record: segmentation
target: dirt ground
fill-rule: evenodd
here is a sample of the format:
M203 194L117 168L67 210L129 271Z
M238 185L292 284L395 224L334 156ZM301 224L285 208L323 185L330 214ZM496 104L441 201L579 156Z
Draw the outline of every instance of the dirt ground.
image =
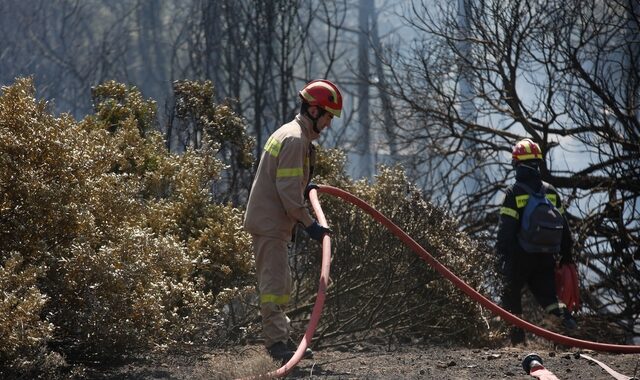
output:
M508 379L533 379L522 370L522 360L527 354L535 352L543 359L544 365L560 379L614 379L597 365L577 356L581 352L603 362L616 371L627 376L640 376L640 354L613 354L556 347L545 341L530 341L527 346L492 348L474 348L410 345L392 346L362 345L316 350L313 359L303 360L286 378L293 379ZM180 353L166 354L149 357L109 368L87 368L82 377L90 379L194 379L229 379L251 376L275 370L279 366L267 357L262 347L258 345L245 345L226 350L187 350Z

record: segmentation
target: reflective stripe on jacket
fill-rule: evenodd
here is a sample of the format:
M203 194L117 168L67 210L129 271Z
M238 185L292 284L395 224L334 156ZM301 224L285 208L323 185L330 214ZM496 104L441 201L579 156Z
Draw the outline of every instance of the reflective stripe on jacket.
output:
M264 147L250 194L245 215L244 226L247 231L253 234L267 236L286 240L290 239L294 225L299 222L307 227L314 221L304 203L304 191L309 181L311 160L311 143L310 134L311 120L298 114L294 120L282 126L271 135Z
M526 194L516 195L515 198L515 202L516 208L514 208L503 206L500 210L500 214L512 217L519 220L524 208L526 205L530 196L529 194L525 193ZM544 195L559 211L560 213L564 215L564 209L558 200L558 195L555 193L549 193L549 192ZM547 191L557 191L553 188L551 188ZM511 202L505 202L505 204L509 204Z
M524 252L517 240L516 236L520 228L520 221L529 197L525 190L518 186L512 185L507 189L503 203L500 209L500 215L497 242L497 252L499 256L508 257L516 253L517 251ZM547 189L545 195L558 209L563 216L563 233L560 254L565 257L571 257L573 242L571 233L559 193L552 185L546 183ZM539 189L543 182L538 179L526 184L535 189Z

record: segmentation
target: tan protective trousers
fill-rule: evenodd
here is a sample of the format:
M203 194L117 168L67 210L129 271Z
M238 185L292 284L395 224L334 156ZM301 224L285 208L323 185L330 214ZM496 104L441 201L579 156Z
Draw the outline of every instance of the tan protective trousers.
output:
M262 319L264 343L267 348L280 341L286 343L290 335L290 328L289 321L283 310L284 306L289 302L292 284L290 268L288 262L288 250L286 241L274 238L258 235L252 235L259 295L260 295L260 310Z

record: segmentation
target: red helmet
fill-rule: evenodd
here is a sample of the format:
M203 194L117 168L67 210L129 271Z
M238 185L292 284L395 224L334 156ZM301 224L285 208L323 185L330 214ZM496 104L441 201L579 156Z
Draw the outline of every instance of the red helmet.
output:
M527 138L517 142L512 151L512 157L513 161L517 163L522 161L538 159L536 160L542 160L542 152L538 144L532 140Z
M337 117L340 117L342 108L342 96L336 85L327 80L313 80L306 85L299 93L299 95L303 101L307 103L311 106L318 106Z

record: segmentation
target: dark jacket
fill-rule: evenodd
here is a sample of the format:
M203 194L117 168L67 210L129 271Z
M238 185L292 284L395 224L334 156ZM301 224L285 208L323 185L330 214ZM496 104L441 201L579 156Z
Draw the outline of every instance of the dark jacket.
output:
M520 228L520 221L529 196L525 190L515 184L507 189L504 201L500 211L500 217L497 240L497 251L500 259L511 263L511 258L518 254L527 254L518 242L517 235ZM565 216L560 196L555 188L551 184L547 184L546 196L555 206L563 216L563 224L564 226L560 251L560 256L563 262L572 262L572 249L573 243L570 229ZM543 184L539 171L523 165L516 166L516 182L521 182L526 184L532 189L536 191L540 189Z

